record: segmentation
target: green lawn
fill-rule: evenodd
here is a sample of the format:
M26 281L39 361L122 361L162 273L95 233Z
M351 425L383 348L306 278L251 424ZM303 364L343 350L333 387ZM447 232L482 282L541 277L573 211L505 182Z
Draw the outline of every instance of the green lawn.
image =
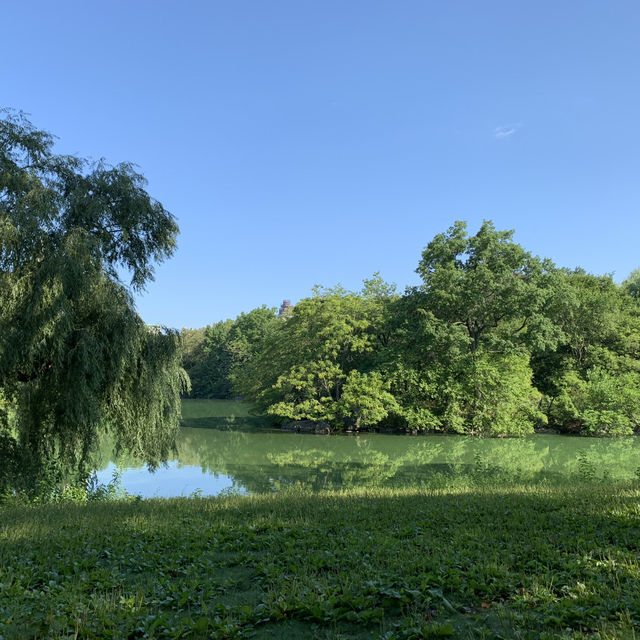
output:
M636 486L594 483L567 487L473 487L435 491L364 490L324 494L290 493L257 496L13 507L0 510L0 638L387 638L635 638L640 636L640 489Z

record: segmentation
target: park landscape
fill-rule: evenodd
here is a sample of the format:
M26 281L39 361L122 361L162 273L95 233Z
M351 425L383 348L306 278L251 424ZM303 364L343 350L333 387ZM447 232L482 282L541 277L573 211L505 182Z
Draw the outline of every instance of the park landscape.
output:
M637 2L306 0L80 2L3 2L0 94L0 640L196 639L245 640L639 640L640 636L640 142L640 6Z
M143 323L131 296L153 277L155 265L173 253L178 230L175 218L147 193L143 176L129 164L112 166L54 154L52 137L15 111L0 120L0 336L0 491L0 638L440 638L636 638L640 630L640 464L636 439L640 426L640 271L618 284L609 276L562 268L532 254L487 220L472 236L462 221L428 241L416 267L422 283L400 293L375 273L359 291L322 287L282 312L263 306L201 329L179 331ZM142 499L123 488L118 478L97 483L93 471L110 458L123 468L144 465L161 477L165 461L177 461L235 479L230 489L211 495Z

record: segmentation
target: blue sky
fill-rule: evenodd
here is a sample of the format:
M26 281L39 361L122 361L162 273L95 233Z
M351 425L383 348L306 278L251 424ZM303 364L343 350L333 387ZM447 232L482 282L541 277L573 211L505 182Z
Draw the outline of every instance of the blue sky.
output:
M135 161L149 181L149 192L178 218L181 232L177 254L157 269L156 280L136 302L145 321L177 327L200 327L264 304L272 306L309 295L314 284L355 288L375 271L401 288L418 282L415 271L423 246L458 219L467 220L473 233L484 218L516 231L515 239L530 251L568 267L581 266L594 273L612 273L619 281L640 265L640 4L636 1L568 1L288 0L49 2L3 2L2 70L0 74L0 105L25 110L35 124L59 136L57 151L116 162Z

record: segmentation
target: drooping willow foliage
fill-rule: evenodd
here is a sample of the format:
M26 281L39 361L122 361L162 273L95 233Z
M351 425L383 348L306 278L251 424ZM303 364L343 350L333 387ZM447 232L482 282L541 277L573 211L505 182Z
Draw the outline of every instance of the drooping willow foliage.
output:
M31 489L53 466L82 472L101 431L110 430L119 447L129 449L153 465L167 458L174 444L180 412L179 397L188 381L181 364L180 336L174 331L148 327L135 312L131 291L141 289L153 276L153 264L172 255L178 230L174 217L146 193L144 178L127 163L112 167L100 162L94 165L75 157L54 155L52 136L36 129L21 114L7 113L0 123L0 453L5 482ZM121 282L121 273L129 273L130 285Z

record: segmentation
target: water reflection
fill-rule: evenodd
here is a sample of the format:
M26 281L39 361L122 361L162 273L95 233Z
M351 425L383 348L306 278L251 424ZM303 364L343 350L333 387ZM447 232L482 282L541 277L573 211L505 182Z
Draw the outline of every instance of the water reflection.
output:
M127 490L145 497L188 495L200 489L204 495L215 495L223 491L273 492L292 487L300 487L317 491L355 486L380 487L416 486L452 483L456 478L472 475L476 478L498 476L526 482L563 479L587 475L617 479L633 478L640 464L640 438L606 440L556 436L536 436L523 439L481 439L457 436L400 436L373 434L354 436L320 436L282 432L182 427L177 459L154 474L147 472L139 461L124 457L112 461L108 441L101 447L100 480L109 479L113 462L125 469L121 482Z
M204 471L198 466L184 466L174 460L154 473L149 472L144 466L128 467L121 471L120 480L121 484L128 493L146 498L163 498L199 495L218 495L224 492L232 492L245 493L243 487L237 485L232 477L215 472ZM123 468L112 461L97 473L99 483L106 484L113 478L113 473Z

